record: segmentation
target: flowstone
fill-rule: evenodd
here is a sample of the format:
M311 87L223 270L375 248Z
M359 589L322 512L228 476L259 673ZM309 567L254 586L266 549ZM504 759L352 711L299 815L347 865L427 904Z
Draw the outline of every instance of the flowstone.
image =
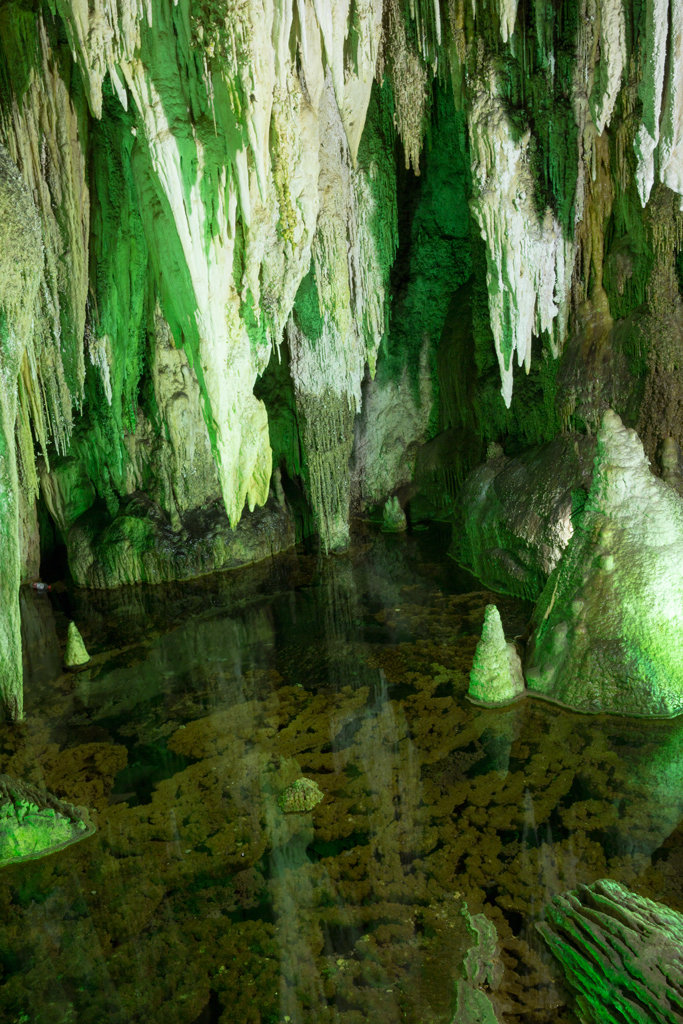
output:
M683 1009L683 915L669 908L630 891L609 878L556 897L546 910L547 921L538 926L551 951L561 964L567 980L575 992L579 1019L586 1024L614 1024L618 1021L674 1022L680 1020Z
M503 975L503 968L498 947L498 938L495 926L484 914L470 915L465 904L461 912L473 941L465 956L462 968L462 977L456 981L456 1012L451 1024L499 1024L493 1004L486 991L496 990L500 985Z
M14 862L41 857L65 847L92 834L95 830L84 808L77 808L31 785L6 775L0 775L0 867Z
M496 606L491 604L486 607L482 633L476 649L473 665L470 673L469 698L475 702L494 706L505 704L521 696L525 690L520 658L513 643L506 643L500 615Z
M564 556L548 581L536 607L525 672L529 690L583 711L667 717L683 712L683 583L679 570L683 557L683 502L671 487L652 475L637 433L624 427L619 417L608 409L600 427L592 487Z

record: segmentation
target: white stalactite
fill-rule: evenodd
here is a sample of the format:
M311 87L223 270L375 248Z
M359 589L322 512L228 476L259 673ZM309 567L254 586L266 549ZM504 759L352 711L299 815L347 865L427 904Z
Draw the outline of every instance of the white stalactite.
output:
M528 150L530 139L529 133L516 140L502 100L498 96L493 70L489 69L482 77L473 93L469 117L473 187L472 211L480 227L487 251L487 279L491 325L500 369L503 399L509 408L512 396L514 359L530 371L532 336L548 331L554 352L559 351L566 331L567 309L574 256L574 244L563 237L562 228L549 208L539 220L534 197L535 182L529 165Z
M594 124L599 134L609 125L618 93L621 86L626 58L626 27L623 0L599 0L598 5L600 51L601 57L598 72L598 79L603 87L592 98L592 111Z
M646 25L643 46L643 74L639 93L643 106L643 119L636 138L635 146L638 163L636 178L641 204L646 205L656 178L673 191L683 197L683 0L648 0L646 10Z

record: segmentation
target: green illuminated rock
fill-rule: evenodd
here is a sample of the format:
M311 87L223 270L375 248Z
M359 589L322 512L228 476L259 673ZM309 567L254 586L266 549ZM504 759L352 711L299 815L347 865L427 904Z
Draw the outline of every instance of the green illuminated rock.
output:
M524 691L524 680L519 656L513 643L506 643L500 615L496 606L491 604L486 607L482 633L476 649L473 665L471 670L468 697L477 703L492 705L506 704L522 695Z
M550 573L556 566L573 532L573 516L577 502L590 487L595 438L568 434L537 448L533 448L514 458L509 458L494 449L490 458L467 476L459 497L462 508L462 527L454 533L453 554L473 571L488 587L532 599L539 597Z
M59 850L92 834L95 828L84 808L77 808L36 787L5 775L0 775L0 866L20 861L41 857Z
M607 411L600 427L592 486L565 553L549 579L534 612L534 629L524 670L529 690L583 711L662 716L673 716L683 711L683 579L679 570L683 560L683 501L673 489L652 474L636 432L626 429L613 411Z
M311 810L324 799L324 795L317 782L305 777L296 780L284 789L278 796L278 804L283 813L303 813Z
M561 966L575 995L578 1016L582 1024L676 1024L683 1016L683 915L669 908L630 891L615 881L604 879L556 897L545 911L546 921L537 927Z
M90 656L86 649L81 635L75 623L70 621L68 629L67 642L64 661L65 667L72 669L79 668L90 662Z

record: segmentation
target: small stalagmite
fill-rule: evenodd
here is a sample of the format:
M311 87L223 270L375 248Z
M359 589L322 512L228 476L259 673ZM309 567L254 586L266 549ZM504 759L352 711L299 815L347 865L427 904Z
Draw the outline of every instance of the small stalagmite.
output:
M64 664L67 669L77 670L85 666L90 660L90 656L86 649L81 635L77 627L74 622L70 622L69 624Z
M524 691L524 682L520 659L514 644L506 642L500 615L496 606L491 604L486 607L482 634L476 649L473 665L470 674L469 698L476 703L495 706L509 703L522 695Z

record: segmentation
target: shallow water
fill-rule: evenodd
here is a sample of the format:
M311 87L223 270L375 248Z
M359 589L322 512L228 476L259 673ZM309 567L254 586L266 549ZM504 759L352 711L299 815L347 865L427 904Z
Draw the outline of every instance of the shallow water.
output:
M405 538L365 531L347 555L322 559L298 550L255 567L176 586L97 593L23 594L27 721L18 728L0 727L1 771L44 785L59 796L92 809L98 828L95 835L51 857L3 869L0 891L0 1020L25 1024L76 1022L293 1022L449 1024L467 942L462 907L486 914L498 931L504 980L493 996L500 1021L571 1022L570 1000L534 928L553 894L607 875L682 911L683 723L583 717L528 699L500 711L477 708L466 702L467 676L489 594L445 557L448 535L437 527ZM283 787L302 774L319 782L326 799L306 815L282 815L275 799ZM68 617L75 617L94 660L85 672L65 676L59 668ZM529 606L496 596L508 637L524 632Z

